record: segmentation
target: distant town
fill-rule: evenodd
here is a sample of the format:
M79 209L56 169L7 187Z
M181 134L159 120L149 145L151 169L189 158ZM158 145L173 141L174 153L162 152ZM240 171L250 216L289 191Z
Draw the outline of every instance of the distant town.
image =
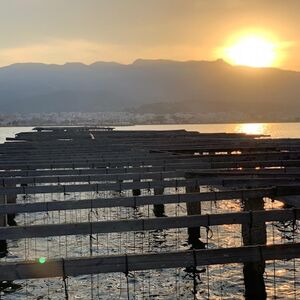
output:
M182 113L164 114L144 113L122 112L63 112L59 113L26 113L0 114L0 126L28 126L47 125L49 126L62 125L123 125L154 124L174 124L217 123L228 123L251 122L300 122L300 117L296 115L287 119L274 114L269 116L267 121L265 117L246 115L239 112L231 114L225 113L207 113L203 114L199 113Z

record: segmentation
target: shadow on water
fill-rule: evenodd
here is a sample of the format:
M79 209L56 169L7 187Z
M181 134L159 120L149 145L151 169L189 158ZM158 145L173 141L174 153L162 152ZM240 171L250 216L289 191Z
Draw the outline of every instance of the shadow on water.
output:
M6 240L0 240L0 258L6 257L7 253L8 253L8 249L7 242Z
M3 293L12 293L22 288L22 286L18 284L13 283L13 281L0 281L0 295ZM8 248L7 241L5 240L0 240L0 258L3 258L7 256L8 252Z
M0 291L1 295L2 293L6 294L13 293L21 289L22 289L22 285L13 283L13 281L4 281L0 282Z
M200 227L192 227L188 228L188 243L191 247L191 249L204 249L206 248L206 244L200 240Z
M195 252L194 253L194 265L188 266L183 270L187 273L186 274L183 278L188 278L192 280L193 282L193 288L192 293L194 297L195 298L198 292L198 286L202 283L200 275L201 274L206 272L206 268L204 268L198 269L197 264ZM199 227L195 228L188 228L188 239L187 241L190 246L190 249L193 250L205 249L207 245L206 243L202 242L199 238L200 236Z

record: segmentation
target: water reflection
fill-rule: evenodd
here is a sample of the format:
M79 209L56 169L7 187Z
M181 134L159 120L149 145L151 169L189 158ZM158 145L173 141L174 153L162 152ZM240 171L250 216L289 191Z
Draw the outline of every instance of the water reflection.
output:
M249 134L267 134L268 124L264 123L245 123L243 124L237 124L236 128L234 130L235 132Z

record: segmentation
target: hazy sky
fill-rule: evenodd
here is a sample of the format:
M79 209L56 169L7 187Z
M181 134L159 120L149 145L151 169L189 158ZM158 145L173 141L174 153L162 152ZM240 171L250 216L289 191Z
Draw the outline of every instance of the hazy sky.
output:
M277 66L287 69L300 70L300 0L0 0L0 66L18 62L26 62L63 63L73 61L88 63L96 61L115 61L125 63L129 63L138 58L161 58L183 60L212 60L221 56L219 49L225 46L232 36L249 29L270 34L278 42L281 59L277 61Z

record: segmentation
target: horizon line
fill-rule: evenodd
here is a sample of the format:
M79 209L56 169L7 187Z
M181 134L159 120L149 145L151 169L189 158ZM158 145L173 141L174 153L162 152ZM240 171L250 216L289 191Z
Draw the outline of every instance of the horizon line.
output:
M97 60L91 63L87 63L76 61L67 61L63 63L49 63L36 61L36 62L32 61L24 62L17 62L6 65L0 66L0 70L6 68L17 65L34 65L57 66L64 66L74 64L82 65L87 67L92 66L99 63L110 64L114 64L124 66L128 66L133 65L140 61L154 61L152 62L159 61L165 62L184 63L188 63L192 62L199 63L214 63L221 62L229 66L241 68L264 70L271 69L292 72L298 72L299 74L300 70L292 69L287 69L279 67L256 67L244 65L238 65L232 64L228 62L222 58L218 58L214 60L197 60L191 59L183 60L179 60L164 58L138 58L133 60L129 63L125 63L114 61L105 61Z

